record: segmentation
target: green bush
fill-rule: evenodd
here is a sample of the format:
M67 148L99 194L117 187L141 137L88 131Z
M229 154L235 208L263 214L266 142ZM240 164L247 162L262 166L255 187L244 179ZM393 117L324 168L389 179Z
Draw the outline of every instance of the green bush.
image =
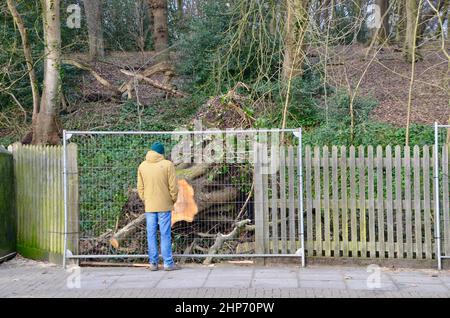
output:
M213 61L216 55L216 50L223 41L224 33L227 29L229 22L229 16L225 13L229 10L224 2L209 2L201 4L202 15L193 19L187 23L188 26L186 31L180 35L179 50L182 53L178 67L180 74L191 76L192 82L195 86L203 84L211 77L212 67Z
M404 145L406 129L402 127L398 127L385 123L374 122L370 120L362 124L357 125L355 131L355 137L353 142L351 142L349 128L344 126L337 126L323 125L304 133L303 144L322 146L323 145L371 145L375 146L379 145L383 146L390 145ZM410 145L430 145L434 143L434 136L433 127L424 125L412 124L410 132Z

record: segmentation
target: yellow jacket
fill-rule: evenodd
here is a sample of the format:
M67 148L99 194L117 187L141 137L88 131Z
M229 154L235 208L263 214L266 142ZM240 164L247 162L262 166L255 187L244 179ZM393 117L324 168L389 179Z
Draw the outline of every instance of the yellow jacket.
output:
M177 200L178 190L174 166L172 162L164 159L164 156L154 151L147 151L146 160L141 163L138 169L138 174L137 187L139 196L144 203L145 207L145 212L161 212L172 211L174 204Z

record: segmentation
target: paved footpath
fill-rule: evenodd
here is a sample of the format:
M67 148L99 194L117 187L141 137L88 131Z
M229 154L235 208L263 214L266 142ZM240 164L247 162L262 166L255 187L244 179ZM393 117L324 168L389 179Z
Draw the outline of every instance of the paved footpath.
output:
M241 298L254 297L258 298L287 297L420 297L450 297L450 270L395 269L381 268L379 272L367 271L366 267L321 266L317 265L302 268L298 266L285 264L266 266L221 264L213 266L185 265L181 271L167 272L162 271L152 272L144 268L124 267L74 267L64 270L60 267L46 263L31 261L18 257L0 265L0 297L120 297L215 298Z

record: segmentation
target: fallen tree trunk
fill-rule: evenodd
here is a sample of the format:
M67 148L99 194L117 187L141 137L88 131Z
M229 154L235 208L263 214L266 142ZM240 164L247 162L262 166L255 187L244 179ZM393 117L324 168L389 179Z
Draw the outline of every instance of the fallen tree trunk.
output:
M163 73L165 74L170 73L174 73L173 66L172 66L166 62L161 62L159 63L154 65L146 69L140 73L137 74L139 74L146 77L150 77L159 73ZM127 90L130 96L133 90L134 90L134 86L132 85L134 81L134 77L128 81L128 82L124 83L119 87L119 91L121 91L121 93L125 93Z
M89 71L96 80L101 84L118 95L121 94L121 93L117 87L112 84L95 71L91 66L82 62L71 59L63 59L62 62L64 64L71 65L83 70Z
M125 70L122 69L121 72L126 75L135 77L136 79L144 81L149 84L155 87L156 88L160 89L176 96L182 97L186 97L189 95L188 94L178 91L167 85L151 79L147 77L137 73L135 73Z
M115 248L118 249L119 247L119 241L126 237L128 237L135 233L139 228L140 225L144 223L146 219L145 214L144 212L143 214L139 215L136 219L129 223L124 227L115 233L110 240L110 244Z

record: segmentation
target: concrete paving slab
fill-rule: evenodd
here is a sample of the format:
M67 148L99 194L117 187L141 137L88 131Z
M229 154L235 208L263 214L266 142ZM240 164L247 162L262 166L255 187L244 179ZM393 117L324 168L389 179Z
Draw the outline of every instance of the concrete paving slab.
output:
M256 278L252 280L252 285L250 285L254 288L299 288L298 283L296 279L284 279L264 278Z
M205 279L200 279L196 278L198 279L184 279L186 280L178 279L166 279L159 281L157 285L154 287L159 288L176 288L180 289L185 288L198 288L202 287L205 281Z
M374 286L373 282L369 282L366 280L346 280L345 283L348 289L351 290L357 290L378 291L382 291L380 290L389 291L398 290L397 286L391 282L384 282L382 281L379 286Z
M273 279L292 280L296 280L298 279L298 275L295 273L285 273L277 275L277 273L255 273L254 276L254 278L261 279Z
M344 290L346 289L346 285L343 281L335 280L330 280L326 281L320 280L300 280L299 283L299 287L302 288L310 288L331 289L340 289Z
M158 282L159 281L153 280L145 280L143 281L117 281L113 283L108 287L109 289L122 288L149 288L154 288Z
M298 276L300 280L317 281L343 281L343 275L339 273L334 273L326 272L319 274L315 273L301 272Z
M80 288L83 289L105 289L109 287L115 280L105 280L101 279L97 280L84 280L82 279L80 283Z
M219 279L210 277L205 283L204 286L206 288L248 288L250 287L251 279L235 279L237 278L229 279L225 279L221 278Z
M418 275L411 275L405 276L391 275L392 280L397 283L402 283L423 284L442 284L442 280L437 277L426 276Z
M401 291L406 292L410 292L414 291L415 292L438 293L442 293L449 292L449 288L443 284L426 284L420 283L422 284L404 283L399 283L401 284L397 284L397 285Z

